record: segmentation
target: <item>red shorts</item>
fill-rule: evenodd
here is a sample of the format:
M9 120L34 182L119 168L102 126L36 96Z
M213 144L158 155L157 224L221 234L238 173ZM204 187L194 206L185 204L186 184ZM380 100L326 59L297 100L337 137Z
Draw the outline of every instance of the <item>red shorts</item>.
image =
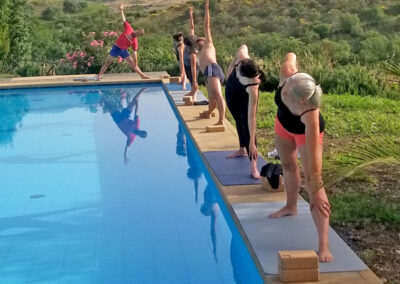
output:
M298 134L292 133L286 130L280 122L278 118L279 117L276 117L275 124L275 134L280 137L286 139L291 140L295 140L295 141L297 147L305 144L306 140L306 138L305 134ZM323 131L319 136L321 145L323 143L323 139L324 133Z

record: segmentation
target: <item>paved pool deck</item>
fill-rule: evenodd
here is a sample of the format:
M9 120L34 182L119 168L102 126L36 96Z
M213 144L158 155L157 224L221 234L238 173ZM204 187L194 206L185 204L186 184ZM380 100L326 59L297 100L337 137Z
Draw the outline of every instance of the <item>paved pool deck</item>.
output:
M114 84L163 82L165 84L170 82L170 76L165 72L155 72L153 73L146 73L154 79L143 80L136 74L129 73L125 74L106 74L102 80L98 82L92 80L82 81L74 81L75 78L93 78L95 75L76 75L20 78L12 78L0 79L0 89L19 88L62 86L77 86L99 84L99 85ZM235 127L225 120L226 131L209 133L204 130L206 126L214 124L218 118L204 119L199 119L199 112L207 109L207 106L178 106L179 113L185 123L198 147L201 152L210 151L219 151L234 150L238 148L238 140ZM243 236L259 270L262 273L261 265L255 255L233 210L231 205L236 203L255 202L285 201L285 194L281 192L272 193L265 190L259 185L231 186L225 186L221 185L211 169L209 169L237 225ZM370 283L383 283L370 269L364 271L337 273L320 273L320 279L318 283L339 283L343 284ZM280 283L278 276L272 276L263 274L264 282L273 284Z

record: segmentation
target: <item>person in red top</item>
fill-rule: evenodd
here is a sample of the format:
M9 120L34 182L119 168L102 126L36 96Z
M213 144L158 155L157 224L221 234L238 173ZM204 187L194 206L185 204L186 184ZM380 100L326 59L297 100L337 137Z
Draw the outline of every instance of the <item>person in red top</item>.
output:
M99 73L96 78L96 80L101 80L102 76L114 59L119 56L128 62L133 70L140 75L141 79L150 79L150 77L143 73L140 69L137 63L138 62L137 57L138 42L137 39L138 36L142 36L144 33L144 29L133 30L130 24L126 20L124 13L124 7L122 1L120 7L121 12L121 16L124 23L124 31L116 41L111 50L108 56ZM133 53L134 58L129 54L128 49L130 47L132 47Z

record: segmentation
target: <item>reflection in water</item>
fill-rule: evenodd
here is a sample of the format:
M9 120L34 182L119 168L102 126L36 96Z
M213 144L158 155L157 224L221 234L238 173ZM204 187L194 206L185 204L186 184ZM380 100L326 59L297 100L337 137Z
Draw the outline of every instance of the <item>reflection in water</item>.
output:
M102 96L102 100L104 104L103 110L104 112L108 111L110 114L113 120L119 128L127 138L124 151L124 163L127 164L129 160L127 156L127 151L134 141L137 135L141 138L147 138L147 132L140 129L139 106L139 102L141 95L145 92L146 88L142 88L140 91L133 96L128 96L122 89L118 96L113 96L111 91L111 96L108 94ZM122 102L125 98L127 105L124 108ZM131 118L133 114L133 119Z
M92 113L97 113L98 109L99 105L100 107L101 96L101 92L96 90L97 91L84 91L84 92L81 98L81 102L88 106L89 111Z
M216 246L217 242L216 235L216 219L219 211L219 207L215 198L212 191L212 186L208 184L204 191L203 196L204 194L204 202L201 207L200 209L201 213L205 216L209 216L211 217L210 224L210 234L212 242L213 248L213 254L216 261L218 264L218 260L216 252L217 247Z
M198 193L199 181L202 175L202 169L200 163L200 161L196 159L196 156L197 152L193 144L191 143L190 142L188 146L187 144L187 159L189 167L187 171L187 177L194 181L195 198L195 202L197 205L198 201Z
M179 126L177 136L176 151L177 155L182 156L187 156L187 159L189 167L187 171L187 177L192 180L193 180L195 192L195 203L198 204L198 196L199 180L201 179L203 172L200 159L198 159L198 155L195 147L192 142L187 143L187 139L182 125L180 123ZM217 252L216 222L217 216L219 211L219 207L216 200L212 190L212 185L208 184L205 189L203 195L204 202L201 206L200 211L202 215L211 217L210 222L210 233L213 249L213 254L216 262L218 263Z
M179 122L178 127L177 139L176 148L176 154L179 156L185 157L187 155L186 148L186 137L182 126Z
M28 98L24 95L17 95L15 96L0 96L0 112L1 116L0 123L0 146L4 146L9 145L13 143L13 138L17 130L17 125L21 126L22 119L26 115L29 110L29 103Z

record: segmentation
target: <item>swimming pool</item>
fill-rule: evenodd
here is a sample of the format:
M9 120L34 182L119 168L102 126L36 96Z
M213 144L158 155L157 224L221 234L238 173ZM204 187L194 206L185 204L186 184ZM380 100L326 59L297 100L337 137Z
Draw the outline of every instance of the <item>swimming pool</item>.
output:
M145 85L129 85L93 86L61 88L22 89L0 91L0 187L2 195L0 203L0 283L262 283L261 277L213 181L204 165L196 148L161 86L157 84Z

